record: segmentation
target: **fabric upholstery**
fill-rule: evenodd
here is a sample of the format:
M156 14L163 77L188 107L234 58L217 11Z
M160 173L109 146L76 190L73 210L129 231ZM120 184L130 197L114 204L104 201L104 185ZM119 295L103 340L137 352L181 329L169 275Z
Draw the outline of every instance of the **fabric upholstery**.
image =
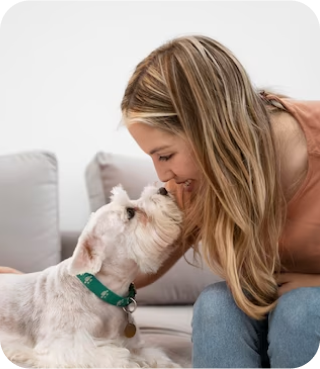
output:
M55 155L49 152L32 151L0 156L0 256L1 265L9 266L25 272L39 271L60 262L60 241L58 207L58 185L57 162Z

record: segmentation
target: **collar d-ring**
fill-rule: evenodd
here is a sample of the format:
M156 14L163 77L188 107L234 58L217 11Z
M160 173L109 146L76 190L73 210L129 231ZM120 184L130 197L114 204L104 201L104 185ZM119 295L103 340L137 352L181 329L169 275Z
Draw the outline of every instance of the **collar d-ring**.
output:
M128 306L123 307L123 310L128 313L132 313L136 310L137 306L137 303L135 299L131 297L129 297L130 302L131 301ZM133 305L133 306L130 305L134 304Z

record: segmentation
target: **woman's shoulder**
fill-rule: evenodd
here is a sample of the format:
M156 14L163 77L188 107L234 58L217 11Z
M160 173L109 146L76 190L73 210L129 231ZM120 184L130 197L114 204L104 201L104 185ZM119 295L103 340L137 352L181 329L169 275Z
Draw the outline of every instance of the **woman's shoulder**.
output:
M290 123L289 120L296 121L297 128L299 128L303 132L307 139L309 147L309 152L311 152L315 149L319 149L320 135L320 100L299 100L287 97L280 96L268 94L267 99L273 106L273 100L277 104L283 108L275 111L280 112L286 112L289 114L286 114L288 123Z
M307 177L310 156L320 156L320 101L298 100L284 96L280 96L275 94L264 94L265 98L271 105L275 105L278 109L272 110L271 119L271 123L274 133L279 158L281 167L281 178L287 200L289 200L293 197Z

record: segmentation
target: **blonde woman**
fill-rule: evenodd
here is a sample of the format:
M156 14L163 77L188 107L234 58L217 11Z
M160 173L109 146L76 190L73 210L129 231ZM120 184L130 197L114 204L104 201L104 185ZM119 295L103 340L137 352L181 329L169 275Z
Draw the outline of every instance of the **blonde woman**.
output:
M210 286L202 292L194 307L193 328L193 367L299 367L310 361L318 350L320 339L320 102L295 101L280 95L255 91L244 68L228 49L209 37L196 36L178 38L156 49L138 65L127 86L121 106L126 127L143 151L151 157L160 180L167 183L167 188L176 194L186 216L184 236L174 253L156 276L150 277L141 275L136 282L139 287L149 284L168 270L192 244L196 251L200 240L203 258L215 272L219 274L227 281Z
M166 272L191 246L197 251L201 240L201 255L215 273L219 273L227 281L207 287L200 295L194 307L193 326L193 367L299 367L311 360L319 347L320 335L320 102L297 101L274 94L256 91L252 85L244 68L228 49L209 37L195 36L175 39L155 50L138 65L128 84L122 103L123 120L134 139L152 159L160 180L167 183L167 189L174 193L185 212L185 226L183 237L166 263L156 276L141 275L136 281L137 288L150 284Z

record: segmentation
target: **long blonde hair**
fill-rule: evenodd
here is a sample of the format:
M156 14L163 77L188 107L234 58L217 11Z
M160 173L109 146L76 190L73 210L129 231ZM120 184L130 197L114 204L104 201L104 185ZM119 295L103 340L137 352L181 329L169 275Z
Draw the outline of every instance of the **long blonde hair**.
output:
M201 240L203 256L209 267L227 281L237 305L248 315L256 319L262 318L274 307L277 297L277 284L273 275L279 267L278 240L282 230L284 215L283 196L279 180L279 170L270 118L263 96L254 89L244 68L231 52L217 41L203 36L177 37L154 51L137 66L127 86L121 106L125 122L129 125L135 122L142 122L171 133L183 136L191 146L203 177L201 190L186 213L184 240L196 244Z

